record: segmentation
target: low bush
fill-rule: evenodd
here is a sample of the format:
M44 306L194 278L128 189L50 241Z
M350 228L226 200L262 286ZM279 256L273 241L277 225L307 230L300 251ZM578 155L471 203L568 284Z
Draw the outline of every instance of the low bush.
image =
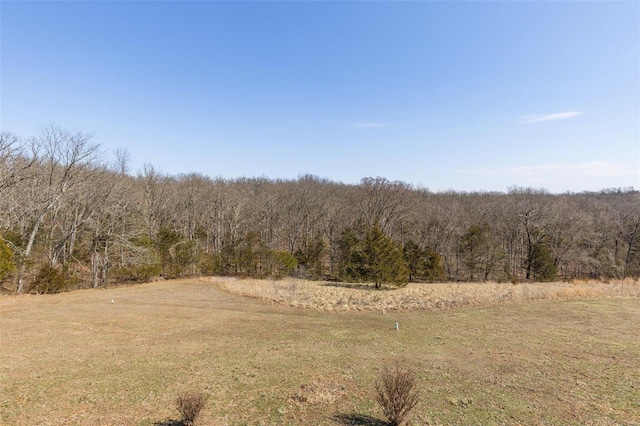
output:
M117 282L123 282L121 283L130 282L139 283L150 282L155 277L159 276L163 270L159 264L141 264L135 265L130 265L111 268L110 275L115 278Z
M73 277L68 272L60 270L47 264L40 269L29 289L31 293L42 294L55 294L66 290L77 284L77 280Z
M177 408L182 418L181 421L186 426L193 426L202 409L205 405L208 399L208 396L202 393L190 392L185 392L178 396L176 403Z
M396 365L383 371L380 381L376 386L377 393L376 400L382 409L391 426L400 426L406 424L407 418L409 413L416 405L420 396L415 388L417 379L417 375L415 371L411 369Z

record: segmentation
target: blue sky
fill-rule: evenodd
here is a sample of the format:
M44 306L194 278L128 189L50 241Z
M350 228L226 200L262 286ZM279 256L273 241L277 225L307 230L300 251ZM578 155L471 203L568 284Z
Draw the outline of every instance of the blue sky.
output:
M367 176L381 176L437 190L504 190L513 185L540 187L559 192L633 186L640 189L640 2L86 2L1 2L1 127L24 137L35 135L42 124L55 123L69 130L91 132L107 152L125 146L131 154L133 171L148 163L169 174L194 172L228 178L256 176L291 178L308 173L351 184Z

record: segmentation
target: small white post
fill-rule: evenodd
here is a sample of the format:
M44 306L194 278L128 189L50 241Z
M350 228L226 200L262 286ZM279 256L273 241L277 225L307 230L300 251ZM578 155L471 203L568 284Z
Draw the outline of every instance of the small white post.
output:
M399 324L397 321L395 324L395 330L398 331L399 329Z

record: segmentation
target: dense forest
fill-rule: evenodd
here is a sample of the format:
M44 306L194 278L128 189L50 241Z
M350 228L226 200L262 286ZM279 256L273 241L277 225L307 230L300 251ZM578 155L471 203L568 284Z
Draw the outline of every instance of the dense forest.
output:
M129 169L127 151L118 151L110 162L89 134L69 132L56 126L47 126L35 137L25 140L5 131L0 134L0 283L15 292L56 292L68 287L98 287L118 283L147 281L159 276L168 278L216 274L267 277L297 276L318 279L402 284L408 281L495 281L602 279L640 278L640 192L630 188L578 193L551 194L542 189L512 187L505 193L435 192L382 178L364 178L357 186L306 175L290 181L261 178L222 179L195 174L165 175L149 164L134 174Z

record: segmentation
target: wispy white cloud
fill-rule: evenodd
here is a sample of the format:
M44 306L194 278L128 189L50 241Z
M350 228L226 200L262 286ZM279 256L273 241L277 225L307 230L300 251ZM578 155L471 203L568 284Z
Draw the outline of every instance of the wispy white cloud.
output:
M529 166L525 166L502 168L479 168L475 169L459 170L459 172L467 174L473 174L483 176L506 176L526 178L537 177L543 177L546 179L570 177L575 178L629 177L638 175L638 164L628 163L596 162L590 162L588 163L556 164Z
M582 112L574 111L570 112L565 112L543 115L532 115L524 117L521 122L524 123L532 123L548 121L557 120L568 119L576 117L582 114Z
M370 127L368 128L377 127L382 127L386 126L386 123L378 122L365 122L363 123L356 123L355 126L358 127Z
M623 54L619 55L619 58L623 58L632 56L636 56L638 52L636 51L630 51Z

